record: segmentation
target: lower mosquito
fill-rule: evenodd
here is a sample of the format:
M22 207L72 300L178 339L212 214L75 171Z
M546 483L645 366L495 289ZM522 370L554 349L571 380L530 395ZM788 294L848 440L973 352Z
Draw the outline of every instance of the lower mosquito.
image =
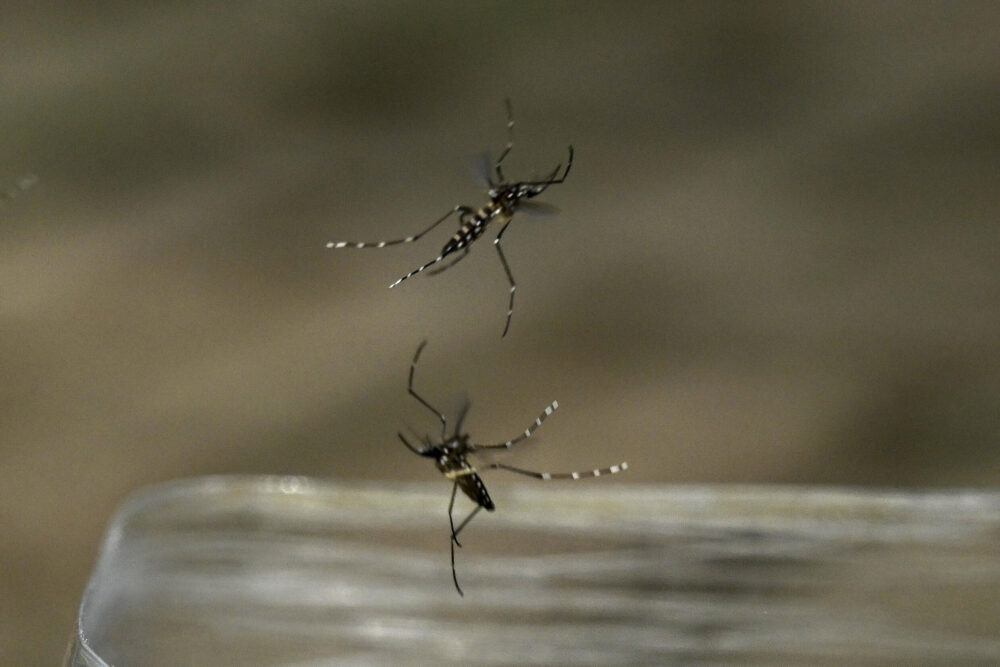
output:
M482 178L487 188L488 203L478 209L462 205L456 206L423 230L415 235L393 240L368 242L338 241L326 243L326 247L331 249L350 248L380 248L417 241L445 220L455 214L459 215L459 228L444 246L437 257L404 275L391 284L391 288L443 261L447 257L460 252L453 260L428 272L432 274L439 273L455 265L468 254L470 245L483 234L487 225L496 219L502 225L493 242L510 285L508 311L502 337L509 329L513 308L516 285L510 268L501 247L501 240L516 210L535 210L539 212L553 210L545 205L526 201L543 193L549 186L563 183L572 167L574 152L571 144L568 149L568 159L564 171L560 163L545 179L532 181L508 182L500 166L513 147L513 116L510 102L506 99L508 139L506 146L493 166L484 168Z
M455 563L455 546L461 547L458 536L480 510L495 511L495 506L479 474L479 470L502 470L546 481L560 479L579 479L619 473L629 468L626 462L608 467L581 472L556 473L531 471L499 463L492 463L476 468L470 463L469 455L484 449L510 449L518 443L530 437L546 418L558 408L558 403L554 400L521 434L500 444L480 444L471 442L468 434L462 432L462 426L469 407L467 402L458 414L454 430L450 436L447 432L447 420L443 413L416 392L413 386L415 368L426 341L422 341L418 347L410 366L408 386L408 392L439 419L441 426L440 440L435 441L426 435L418 446L410 442L402 433L397 434L403 444L416 455L435 459L437 469L448 479L452 481L452 490L448 508L450 531L451 567L455 587L460 595L464 595L457 578ZM458 490L462 491L476 506L456 527L454 519L454 506Z

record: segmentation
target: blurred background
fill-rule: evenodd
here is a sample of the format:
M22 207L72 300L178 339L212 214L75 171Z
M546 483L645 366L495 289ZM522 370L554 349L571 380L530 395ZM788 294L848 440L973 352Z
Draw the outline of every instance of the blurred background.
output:
M409 362L420 339L428 338L415 381L425 397L451 414L470 396L469 432L480 441L502 441L518 433L554 398L561 408L509 463L558 471L630 461L623 483L743 482L924 487L996 485L1000 480L1000 7L995 3L534 3L390 2L205 3L197 0L149 6L107 3L8 7L0 28L0 311L0 530L0 664L54 664L62 655L105 525L125 495L157 480L218 473L288 473L353 480L436 481L436 471L400 446L395 431L436 432L436 420L405 393ZM516 142L504 169L515 180L545 175L576 146L574 171L540 198L561 208L555 217L516 216L503 244L519 288L510 333L501 341L508 286L488 233L465 261L438 277L419 276L390 291L387 284L435 256L456 226L449 221L419 243L378 250L326 250L327 241L392 239L416 233L458 203L478 207L487 201L472 169L475 155L505 144L504 97L513 102ZM506 479L493 477L490 491L501 504Z

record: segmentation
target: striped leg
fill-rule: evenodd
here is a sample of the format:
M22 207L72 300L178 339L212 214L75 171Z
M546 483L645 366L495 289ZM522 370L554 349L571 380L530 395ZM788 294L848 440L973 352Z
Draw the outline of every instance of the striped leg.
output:
M542 423L550 415L558 408L558 401L553 401L533 423L515 438L509 440L504 443L487 445L472 445L469 447L470 451L474 451L478 449L509 449L514 445L530 437L533 433Z
M449 242L442 250L440 255L430 262L414 270L397 280L389 286L391 289L407 279L423 271L439 262L459 249L464 247L464 253L456 259L443 267L430 272L431 276L448 269L462 259L468 254L469 248L464 242L460 244ZM469 207L459 205L452 211L460 213L460 220L461 226L465 224L467 217L473 215L474 211Z
M620 464L600 469L581 472L555 473L530 471L514 467L499 463L495 463L480 467L482 468L504 470L546 481L558 479L577 479L607 475L616 474L628 469L627 461Z
M505 327L501 337L505 337L509 329L514 303L514 294L516 289L516 285L504 254L501 248L500 243L502 236L509 225L511 221L507 221L501 229L494 241L495 246L509 281L510 285L509 307L506 319Z
M433 229L442 222L462 209L462 206L457 206L418 234L404 238L388 241L366 242L353 242L349 241L329 242L325 246L330 249L338 249L347 247L356 248L369 248L367 247L381 248L392 245L414 242Z
M466 257L469 253L470 249L468 245L463 249L463 253L455 259L449 263L439 268L429 271L429 275L436 275L450 268Z
M390 290L391 289L399 285L399 284L413 276L418 274L442 260L448 255L442 254L437 257L433 260L408 273L389 285Z
M435 408L415 391L413 387L415 368L420 355L427 342L425 339L419 345L410 366L408 386L408 392L423 405L438 417L441 422L441 437L442 443L445 439L447 424L446 418L441 411Z

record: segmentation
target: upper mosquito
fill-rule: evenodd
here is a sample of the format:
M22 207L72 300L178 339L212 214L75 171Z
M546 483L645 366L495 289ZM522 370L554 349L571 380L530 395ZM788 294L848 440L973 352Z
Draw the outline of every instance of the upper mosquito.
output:
M530 181L508 181L501 165L513 147L513 115L510 101L506 99L508 141L499 157L485 176L489 201L478 209L463 205L457 205L422 231L414 235L394 240L365 242L343 241L328 242L325 247L333 249L348 248L378 248L417 241L453 214L459 214L459 227L435 258L404 275L388 286L393 288L409 278L430 268L451 255L462 252L449 262L429 272L433 274L439 273L453 266L468 254L470 245L483 234L487 226L496 219L502 225L494 240L494 244L510 285L508 310L502 336L508 332L512 315L516 285L509 266L501 247L501 240L515 212L520 208L526 208L532 204L526 201L543 193L549 186L563 183L571 170L575 153L571 144L568 148L568 158L564 168L560 162L545 179Z

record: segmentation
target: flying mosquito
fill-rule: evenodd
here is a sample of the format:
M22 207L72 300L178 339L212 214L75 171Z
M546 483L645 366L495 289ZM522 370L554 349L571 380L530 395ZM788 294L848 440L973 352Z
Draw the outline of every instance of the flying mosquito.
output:
M326 243L326 248L378 248L417 241L453 214L459 214L459 228L434 259L404 275L388 287L393 288L409 278L428 269L453 254L461 252L455 259L429 272L435 275L455 265L468 254L470 245L484 233L487 225L495 220L503 224L493 242L510 284L508 312L502 336L506 336L512 315L516 285L507 261L501 247L501 240L515 212L520 209L527 211L533 208L539 212L554 210L544 205L526 201L543 193L549 186L563 183L572 167L574 152L572 145L568 146L568 159L564 171L560 163L546 179L534 181L508 182L500 165L512 149L514 121L510 101L506 99L508 142L493 167L486 166L482 175L489 202L477 210L468 206L458 205L421 232L415 235L390 241L362 242L339 241Z
M467 402L460 411L452 435L447 435L447 418L414 390L413 383L415 368L426 341L422 341L418 347L410 366L408 386L408 392L441 421L441 436L439 442L434 442L429 436L425 436L420 446L414 446L402 433L398 433L399 438L408 449L418 455L434 459L438 470L453 483L448 512L451 535L450 541L452 574L456 589L460 595L464 594L458 582L455 564L455 546L461 547L458 536L480 510L495 511L495 506L477 469L469 462L469 455L483 449L510 449L516 444L530 437L546 418L558 408L558 401L553 401L521 434L501 444L477 444L470 441L470 436L462 431L462 426L469 407ZM529 471L500 463L490 463L480 468L502 470L546 481L558 479L578 479L620 473L628 468L627 462L618 465L582 472L557 473ZM456 495L459 488L476 506L469 515L456 527L453 516Z

